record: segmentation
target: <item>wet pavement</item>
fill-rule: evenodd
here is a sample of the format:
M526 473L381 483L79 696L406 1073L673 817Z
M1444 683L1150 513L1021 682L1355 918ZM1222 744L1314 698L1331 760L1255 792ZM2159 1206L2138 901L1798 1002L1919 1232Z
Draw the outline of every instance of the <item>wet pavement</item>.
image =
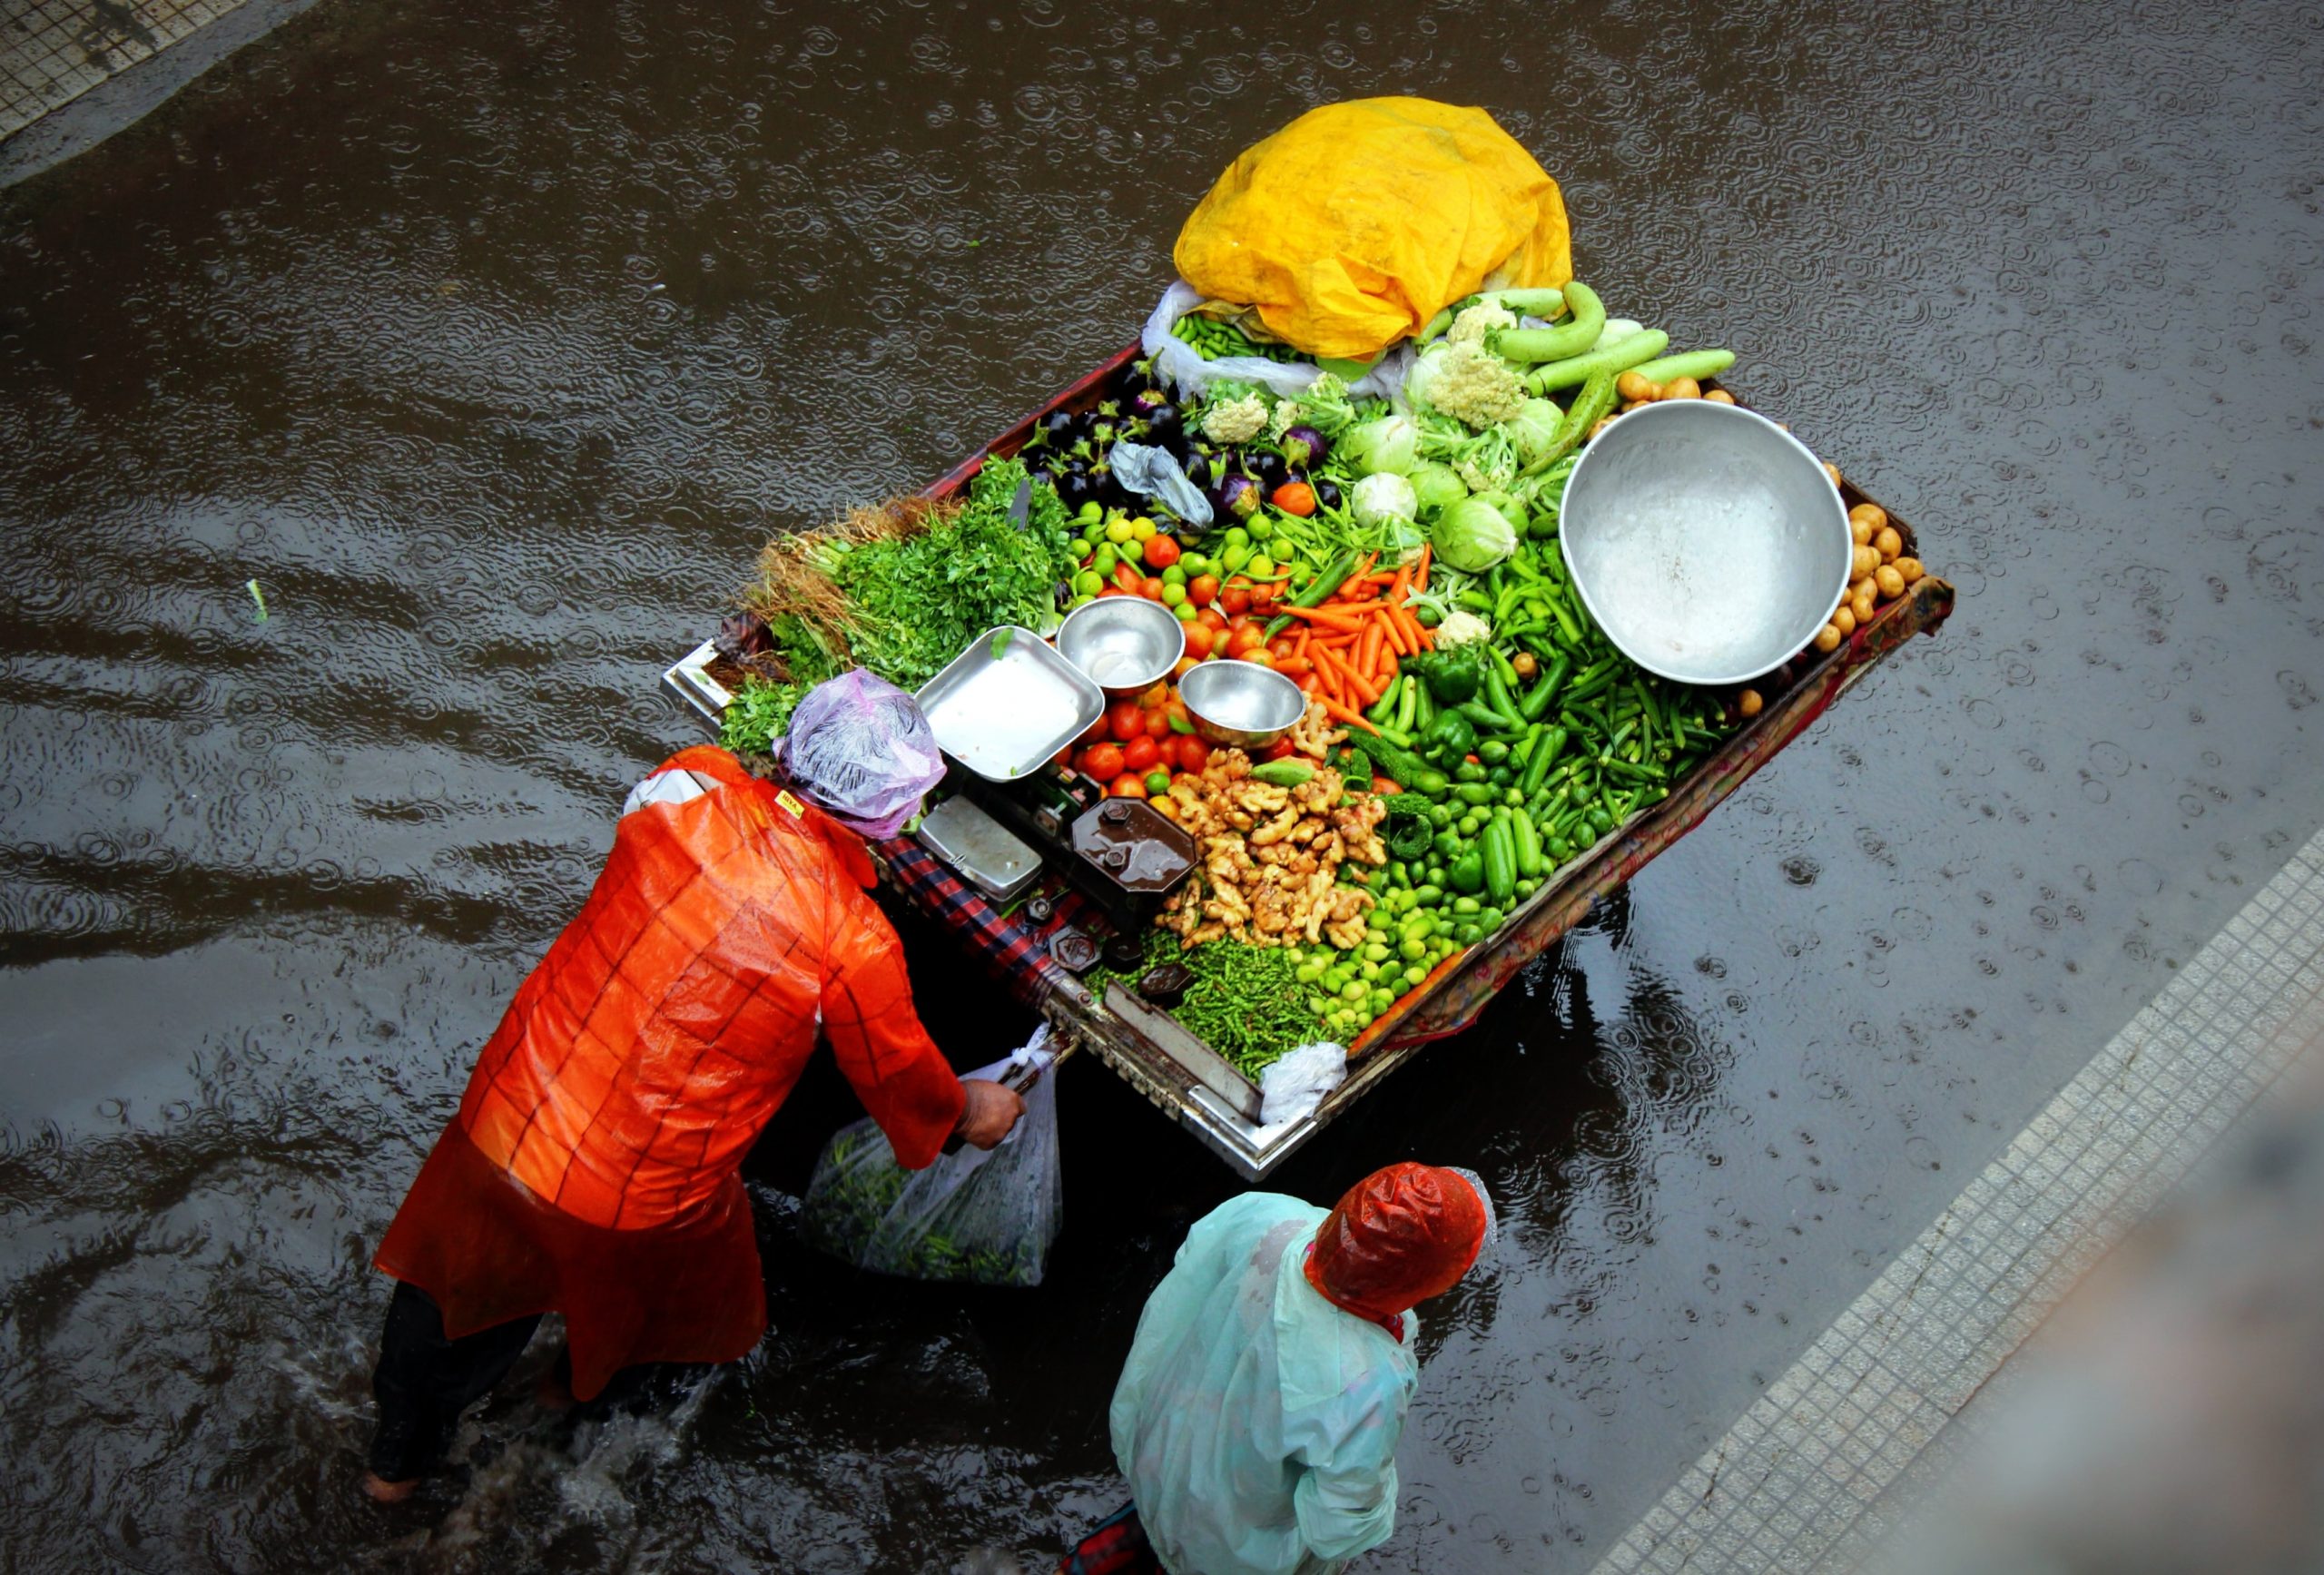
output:
M1460 1039L1431 1050L1270 1183L1319 1199L1394 1157L1476 1166L1505 1204L1496 1274L1433 1310L1395 1538L1367 1567L1471 1571L1581 1566L1604 1550L2324 818L2324 527L2315 499L2323 15L2309 5L1798 9L1750 16L1609 8L1555 27L1520 9L1428 5L1392 28L1316 9L863 6L801 18L729 4L581 14L520 3L480 30L460 6L332 2L241 51L150 118L0 199L0 1009L13 1029L0 1068L0 1543L21 1568L947 1569L980 1548L1048 1558L1117 1501L1103 1408L1143 1295L1230 1176L1094 1064L1062 1077L1069 1224L1042 1290L970 1295L858 1280L791 1243L786 1196L847 1101L828 1078L804 1090L754 1159L775 1334L675 1421L558 1439L517 1386L485 1413L463 1472L385 1515L353 1499L383 1285L366 1260L508 993L586 890L628 783L693 733L652 682L708 625L765 535L931 475L1128 338L1165 284L1177 223L1231 154L1311 102L1398 90L1488 105L1565 184L1581 269L1615 306L1743 354L1733 383L1910 521L1963 596L1951 626L1886 665ZM915 937L924 999L986 1003L986 987ZM1000 1020L950 1045L970 1064L1026 1026Z

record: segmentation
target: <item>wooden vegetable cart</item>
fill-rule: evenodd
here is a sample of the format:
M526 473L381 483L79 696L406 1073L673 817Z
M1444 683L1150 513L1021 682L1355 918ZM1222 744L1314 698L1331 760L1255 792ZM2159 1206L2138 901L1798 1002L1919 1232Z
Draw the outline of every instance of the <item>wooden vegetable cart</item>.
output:
M1795 659L1791 683L1768 697L1764 709L1651 806L1563 865L1490 937L1447 960L1365 1030L1350 1048L1348 1078L1307 1118L1272 1128L1260 1124L1257 1089L1223 1058L1117 983L1099 1004L1049 954L1049 936L1082 917L1068 892L1044 920L989 902L908 837L873 845L884 886L960 937L1017 996L1041 1012L1066 1039L1089 1049L1247 1179L1260 1179L1426 1045L1471 1026L1497 989L1737 789L1872 668L1917 634L1935 632L1952 610L1953 586L1928 576L1827 655ZM921 491L940 499L962 488L990 456L1011 457L1052 411L1079 412L1099 402L1113 376L1140 352L1133 343ZM666 687L715 731L736 677L707 641L665 672ZM1890 517L1913 550L1914 532L1891 511ZM1870 500L1853 486L1842 486L1848 505Z

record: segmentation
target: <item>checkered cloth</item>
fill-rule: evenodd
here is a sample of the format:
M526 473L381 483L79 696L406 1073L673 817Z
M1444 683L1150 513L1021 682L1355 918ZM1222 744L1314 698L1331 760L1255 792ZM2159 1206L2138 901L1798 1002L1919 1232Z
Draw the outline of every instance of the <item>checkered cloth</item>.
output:
M1049 956L1050 939L1067 927L1083 928L1100 942L1111 930L1091 904L1053 873L1045 873L1032 891L1050 896L1056 909L1048 921L1037 922L1025 915L1021 903L1007 914L914 840L907 837L873 843L874 854L895 888L935 921L961 937L991 973L1025 1004L1039 1011L1056 990L1078 988L1072 975Z

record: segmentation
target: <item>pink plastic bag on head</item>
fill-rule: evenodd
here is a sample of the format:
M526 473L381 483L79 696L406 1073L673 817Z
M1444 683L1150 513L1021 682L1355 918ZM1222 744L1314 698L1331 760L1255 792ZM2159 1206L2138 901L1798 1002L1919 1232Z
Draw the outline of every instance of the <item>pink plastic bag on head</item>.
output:
M792 786L852 830L875 841L893 837L916 812L923 796L940 781L946 770L933 732L911 695L860 667L819 684L800 700L776 756Z

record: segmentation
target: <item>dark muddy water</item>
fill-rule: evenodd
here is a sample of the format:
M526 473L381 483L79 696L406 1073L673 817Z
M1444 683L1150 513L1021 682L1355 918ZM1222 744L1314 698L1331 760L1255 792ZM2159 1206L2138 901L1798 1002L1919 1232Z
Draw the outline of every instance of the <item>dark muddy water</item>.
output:
M559 1440L517 1392L484 1413L458 1472L393 1513L353 1498L384 1286L366 1260L508 993L586 890L629 782L693 731L654 690L657 667L701 635L764 535L927 477L1126 339L1164 285L1177 223L1231 153L1315 101L1397 90L1489 105L1566 185L1582 271L1620 308L1743 352L1735 383L1909 518L1963 596L1953 626L1885 668L1462 1040L1439 1047L1278 1177L1316 1199L1403 1155L1481 1167L1513 1220L1492 1276L1434 1309L1386 1570L1511 1570L1586 1566L2324 815L2324 537L2317 499L2324 12L2303 5L1777 8L1423 6L1367 25L1332 7L567 6L329 0L93 153L0 196L0 1010L9 1027L0 1074L0 1562L13 1569L946 1570L986 1549L1039 1562L1116 1501L1103 1409L1143 1295L1229 1176L1093 1064L1063 1078L1071 1218L1046 1288L978 1297L859 1281L793 1246L785 1198L845 1098L810 1088L756 1157L775 1334L673 1422ZM922 939L921 989L947 1023L997 1014ZM1000 1020L951 1041L965 1060L1023 1029Z

